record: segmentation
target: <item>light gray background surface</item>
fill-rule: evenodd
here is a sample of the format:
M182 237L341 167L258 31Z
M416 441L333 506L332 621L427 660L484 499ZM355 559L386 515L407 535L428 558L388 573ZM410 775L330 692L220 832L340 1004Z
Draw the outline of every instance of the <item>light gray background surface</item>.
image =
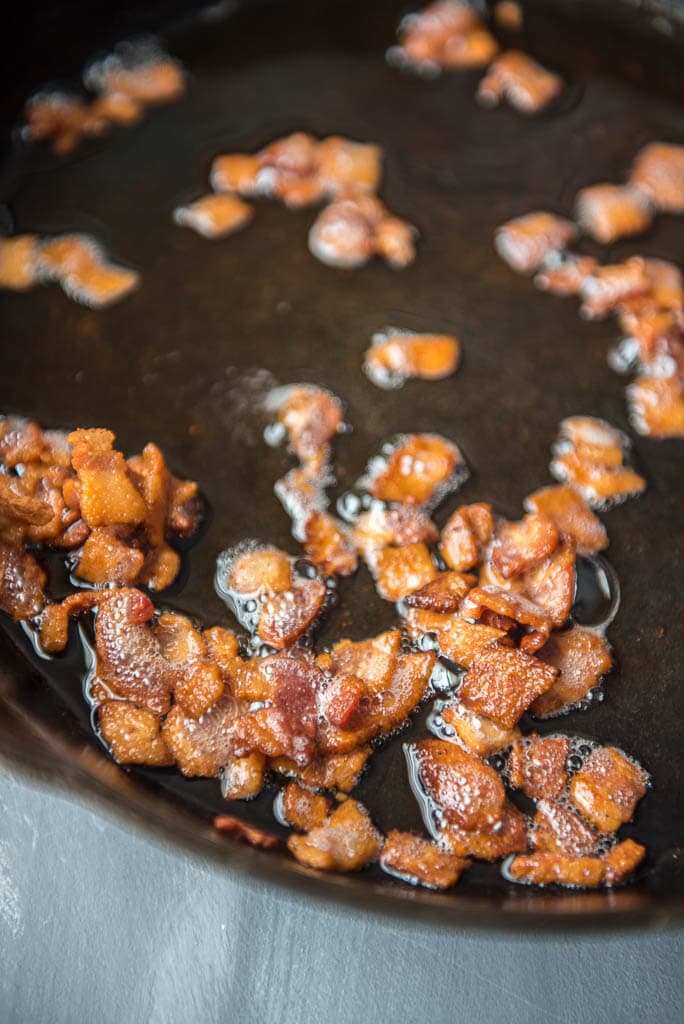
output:
M183 853L125 825L94 806L42 787L0 766L0 1023L5 1024L332 1024L517 1024L674 1024L682 1019L682 932L588 939L476 937L391 921L293 897Z

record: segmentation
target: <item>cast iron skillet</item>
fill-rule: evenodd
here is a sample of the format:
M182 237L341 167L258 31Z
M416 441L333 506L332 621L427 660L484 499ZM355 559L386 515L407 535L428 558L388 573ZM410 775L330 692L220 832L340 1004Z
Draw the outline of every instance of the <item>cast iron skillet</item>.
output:
M0 297L2 332L1 410L25 414L53 426L110 425L128 453L152 439L162 444L176 472L199 480L211 509L205 529L186 557L183 578L161 601L210 623L232 623L212 587L214 558L221 548L255 534L294 551L287 518L272 494L273 483L290 464L286 454L263 445L257 401L274 382L311 381L329 386L344 398L354 430L337 444L340 490L350 485L383 439L400 430L433 430L458 440L474 472L466 487L438 513L441 522L458 501L490 500L501 514L517 516L523 496L548 480L549 447L561 417L587 412L626 428L623 383L605 364L615 327L582 323L574 303L540 294L497 259L492 248L492 229L507 218L538 207L568 212L579 186L623 177L638 146L653 138L684 142L682 52L677 5L668 5L671 20L635 17L633 5L527 4L526 30L516 42L563 73L569 85L557 109L530 120L505 109L484 113L472 100L477 74L460 74L426 82L400 75L382 60L405 3L296 2L252 5L220 21L201 19L168 33L166 42L192 72L188 96L58 164L44 149L14 149L5 165L0 197L10 205L16 231L82 231L97 234L115 258L140 268L144 282L138 293L107 312L91 312L68 301L56 288ZM100 795L194 850L213 855L232 868L364 907L450 925L578 928L665 923L682 915L680 735L682 623L675 601L681 574L682 443L636 440L636 457L650 484L646 495L608 513L609 557L622 585L621 610L609 633L619 665L605 686L605 702L539 727L616 743L643 761L654 782L627 834L645 838L651 855L636 884L624 890L594 893L542 892L506 884L495 867L475 866L453 893L438 895L401 886L374 870L353 877L319 876L280 854L263 854L237 845L211 831L212 814L226 809L215 780L185 780L168 771L122 770L110 761L93 733L81 692L82 662L76 638L64 658L42 661L22 630L1 622L0 704L4 751L43 773ZM382 193L390 208L417 224L422 235L416 265L399 274L377 264L349 273L325 268L308 254L305 239L312 212L293 213L263 202L249 231L213 244L173 225L172 207L206 190L209 161L218 151L249 150L297 128L378 141L387 155ZM380 393L360 373L361 355L372 332L386 325L454 329L465 342L464 366L453 380ZM380 828L419 826L418 810L405 785L401 739L425 733L422 715L375 757L358 790ZM369 635L393 621L363 571L343 588L343 609L332 615L319 640ZM682 220L662 216L646 237L598 253L606 260L638 252L684 262ZM272 830L272 790L236 812ZM64 592L68 581L53 567L54 595Z

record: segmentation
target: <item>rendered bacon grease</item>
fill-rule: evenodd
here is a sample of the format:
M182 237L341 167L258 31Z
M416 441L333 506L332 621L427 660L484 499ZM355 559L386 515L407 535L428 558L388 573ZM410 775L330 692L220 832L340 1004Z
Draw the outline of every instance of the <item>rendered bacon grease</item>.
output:
M400 387L409 379L440 380L453 374L459 366L461 351L461 343L456 337L445 335L423 334L388 327L384 332L375 334L372 339L372 344L365 354L364 371L371 381L379 387L387 389Z

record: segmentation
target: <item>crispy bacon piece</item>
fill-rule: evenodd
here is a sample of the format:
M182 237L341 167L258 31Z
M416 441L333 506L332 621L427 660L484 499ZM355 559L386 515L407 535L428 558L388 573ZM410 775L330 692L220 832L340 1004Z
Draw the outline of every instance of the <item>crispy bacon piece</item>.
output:
M520 736L519 728L503 729L492 720L465 707L458 699L455 698L440 710L441 719L456 732L462 744L480 757L486 757L511 744Z
M53 152L58 156L66 156L75 149L83 137L93 137L100 136L108 130L108 120L89 104L79 97L61 91L38 93L29 100L25 110L26 124L23 130L24 137L31 141L51 141Z
M122 43L115 51L104 58L89 65L84 74L84 81L88 87L100 93L114 93L124 95L145 105L166 103L178 98L185 92L185 76L179 63L161 51L156 44L144 43Z
M544 609L521 595L495 586L487 585L470 590L463 603L462 613L465 617L477 620L488 617L488 613L493 613L496 618L492 625L497 626L501 617L513 620L513 624L518 624L523 632L520 641L521 648L529 653L533 653L545 644L549 637L551 629L551 621Z
M630 185L616 185L608 183L602 183L585 188L579 191L576 198L575 211L576 219L581 229L600 243L611 244L620 238L640 234L648 228L652 221L651 206L640 191Z
M428 508L438 503L445 495L459 486L467 476L468 470L460 450L453 443L438 435L432 434L401 435L387 446L383 457L372 460L360 485L367 488L372 497L383 501L422 506Z
M630 174L630 183L644 194L657 210L673 213L684 213L684 146L656 142L643 147L638 153Z
M511 801L507 800L504 805L500 822L486 829L469 831L454 825L449 825L443 828L440 834L441 841L457 855L462 857L471 856L484 861L494 861L510 854L528 850L528 820Z
M554 552L536 566L526 572L521 580L526 597L545 611L549 617L552 629L561 628L566 622L570 614L574 598L576 581L575 552L573 544L564 538Z
M512 744L508 757L508 780L511 787L522 790L529 798L536 800L557 798L564 790L568 782L567 761L570 750L570 743L567 737L563 736L542 737L534 733L531 736L519 739Z
M503 100L507 100L509 104L522 113L533 114L540 112L556 98L563 88L563 83L560 77L544 68L529 56L517 50L509 50L495 59L482 79L478 88L477 98L484 107L495 107Z
M42 281L57 281L70 299L92 308L106 308L119 301L136 289L140 281L140 276L136 271L118 266L107 261L101 248L92 238L80 235L62 235L41 243L37 270Z
M596 854L599 842L599 837L580 815L569 808L552 800L542 799L537 802L537 810L534 820L532 835L532 841L536 850L548 851L575 857Z
M464 870L469 866L469 862L442 848L436 843L410 833L392 830L387 835L380 857L380 865L384 871L404 881L437 890L445 890L456 884Z
M287 591L291 588L293 579L291 558L284 552L277 548L269 546L255 546L247 543L244 547L244 553L240 553L231 563L228 587L242 596L257 597L266 594L277 594Z
M415 230L410 224L390 214L378 198L370 194L343 193L322 210L309 231L308 242L311 253L322 262L335 268L352 269L363 266L376 254L382 256L392 269L400 270L411 264L415 258Z
M400 547L410 544L421 543L430 544L438 539L439 533L436 526L424 512L415 506L405 505L389 508L377 501L371 504L370 510L360 513L353 531L353 540L357 548L367 561L375 551L390 545Z
M602 857L605 864L605 883L610 886L622 883L627 877L633 873L646 856L646 848L630 839L626 839L612 848L612 849Z
M283 791L282 800L283 815L289 825L304 832L317 828L323 825L330 814L331 804L328 798L320 794L315 794L295 783L289 783Z
M608 537L606 529L578 492L568 485L556 485L543 488L529 495L524 502L526 510L548 517L554 521L560 533L571 538L578 554L587 556L603 550L608 546Z
M604 863L598 857L584 856L573 857L546 851L539 851L529 855L514 857L506 870L507 875L514 881L543 886L553 884L574 888L595 888L604 880L606 869Z
M135 124L143 117L144 107L140 101L122 92L106 92L95 98L90 105L90 112L94 116L119 125L128 126Z
M469 667L478 655L495 642L510 643L504 630L479 623L471 623L455 614L445 614L423 609L408 607L405 613L405 625L410 635L415 638L430 634L436 637L441 653L455 663L464 667Z
M307 866L321 870L333 870L345 872L358 870L377 857L381 848L381 838L361 804L349 797L335 809L323 824L302 835L291 835L288 840L288 848L298 861Z
M208 194L187 205L178 207L174 210L173 219L180 226L189 227L205 238L214 239L224 238L237 232L249 224L253 218L254 212L253 207L232 194Z
M250 799L258 795L263 788L266 764L266 757L257 751L243 757L233 757L221 768L221 787L223 797L228 800L243 799Z
M174 705L168 713L162 727L162 738L172 753L182 774L191 777L217 777L223 765L230 763L233 751L230 729L238 713L238 706L232 697L225 695L199 718L185 716L180 705Z
M640 434L658 439L684 437L684 390L681 380L676 376L668 377L641 377L628 386L626 391L631 423Z
M579 295L587 278L595 274L598 264L596 260L588 256L580 256L572 253L552 252L534 278L534 284L539 290L546 291L559 296Z
M456 571L463 572L473 568L480 562L484 551L491 539L494 530L495 522L491 507L484 502L459 507L449 518L442 531L440 547L440 553L449 567Z
M368 688L363 680L353 675L341 675L334 677L328 684L324 692L322 701L323 713L328 722L342 729L353 727L353 723L361 707L362 702L368 695Z
M621 263L601 266L584 279L580 292L583 301L579 311L587 319L601 319L625 303L638 297L648 295L651 285L646 269L645 261L640 257L632 257Z
M327 592L324 584L314 579L303 579L295 582L288 591L268 596L260 608L257 632L264 641L279 650L289 646L312 626L323 609Z
M122 764L141 764L160 767L173 765L174 759L160 734L161 720L158 714L146 707L138 707L133 703L122 700L106 700L98 706L97 713L100 733L117 761Z
M464 678L458 697L466 706L491 719L504 728L509 729L516 725L520 717L539 695L549 689L558 674L557 669L518 649L497 645L486 649L474 659Z
M329 458L329 445L334 436L344 429L344 411L341 401L328 390L311 385L301 384L275 390L269 401L270 407L277 410L279 423L287 433L290 448L301 462L315 470L320 470Z
M494 12L494 17L496 22L504 30L513 32L518 31L522 28L524 19L523 11L520 5L514 0L501 0L495 5Z
M461 343L454 336L423 334L389 328L386 332L375 334L372 339L372 344L365 354L364 371L373 383L382 388L394 388L402 386L405 381L411 378L434 380L446 378L455 372L460 361Z
M485 831L501 822L506 798L504 786L496 772L479 758L457 745L437 739L429 739L406 745L406 750L416 774L416 781L436 807L442 823L469 831Z
M645 793L648 779L643 769L614 747L602 747L594 750L587 759L581 771L574 775L569 786L570 799L584 817L601 832L614 832L624 823L631 820L636 806Z
M551 213L539 211L519 217L507 222L497 229L495 236L495 246L498 253L514 270L520 273L529 274L537 270L554 254L562 250L577 238L577 229L571 221Z
M317 175L322 183L327 194L334 195L347 189L371 192L376 192L379 186L382 172L382 150L377 145L360 143L338 136L330 136L319 142L317 150Z
M119 586L130 586L139 579L145 560L145 554L140 550L132 547L117 536L115 527L97 527L91 531L83 546L73 554L78 577L82 580L97 585L113 583Z
M494 567L505 579L521 575L553 552L559 544L559 535L553 519L538 513L526 515L520 522L501 521L497 526L490 557Z
M328 446L322 446L316 462L294 467L274 483L274 492L292 521L292 533L297 540L302 541L306 539L306 529L309 518L317 514L324 515L329 503L324 488L333 481L325 462L329 454Z
M372 559L372 569L378 594L388 601L398 601L436 578L437 571L427 546L421 542L397 547L385 547L376 552Z
M216 664L206 661L202 661L191 668L177 680L174 693L175 702L181 706L186 716L195 719L201 718L223 696L225 687L219 668Z
M91 528L120 524L137 525L144 521L146 513L145 503L130 477L123 454L113 449L114 435L111 431L97 429L73 431L68 438L72 446L72 463L78 478L78 492L82 517Z
M341 523L333 517L323 512L313 512L306 521L304 528L305 539L304 544L306 555L323 576L337 575L344 576L352 575L356 571L358 562L355 550L347 531Z
M0 607L16 621L34 618L41 610L45 602L44 588L47 576L33 555L17 544L7 543L0 538Z
M37 236L32 234L24 234L11 237L0 237L0 289L16 291L29 291L37 282L37 275L39 251Z
M219 193L237 193L246 197L251 197L259 194L260 189L258 177L262 165L259 156L238 153L219 156L213 160L210 172L210 183L213 190Z
M323 670L335 674L354 676L364 681L373 693L384 691L390 684L392 676L397 666L401 650L401 632L397 628L382 633L371 639L359 641L343 640L336 643L329 654L319 656L318 663Z
M270 764L273 769L281 774L298 779L302 786L312 790L327 789L348 793L356 787L364 767L372 752L372 748L366 745L350 750L349 752L315 757L307 766L300 768L291 760L283 757L272 759Z
M406 598L406 606L413 608L427 609L439 613L448 613L457 611L466 595L475 584L476 580L474 576L453 571L446 571L440 573L431 581L409 594Z
M604 421L592 417L578 416L563 420L560 425L558 438L554 445L551 472L558 479L569 484L577 490L592 507L600 507L625 500L629 497L638 494L645 489L646 483L643 477L624 465L629 443L627 437Z
M557 714L583 701L591 690L600 684L602 677L610 671L612 664L610 649L604 637L586 628L576 625L563 632L552 634L548 642L537 654L540 659L558 668L560 674L549 689L536 700L530 710L535 717L542 718Z
M93 609L101 600L105 599L102 594L90 591L86 593L82 592L70 595L58 604L47 604L43 610L40 622L40 643L42 650L46 653L57 653L64 650L68 642L69 621L71 617Z
M275 836L248 824L232 815L217 815L214 819L213 824L215 829L220 832L225 833L245 842L258 849L275 849L279 844L279 839Z
M650 295L623 305L618 314L620 326L626 335L609 355L609 365L618 372L623 373L635 370L641 375L660 377L675 376L684 377L684 335L682 331L682 315L677 309L657 308L651 302ZM643 308L634 308L640 302L644 303Z
M423 74L436 74L440 68L451 69L477 68L486 65L495 55L498 50L497 42L484 27L476 12L469 5L458 0L437 0L421 10L402 19L399 31L399 44L388 51L388 60L400 66L413 66Z

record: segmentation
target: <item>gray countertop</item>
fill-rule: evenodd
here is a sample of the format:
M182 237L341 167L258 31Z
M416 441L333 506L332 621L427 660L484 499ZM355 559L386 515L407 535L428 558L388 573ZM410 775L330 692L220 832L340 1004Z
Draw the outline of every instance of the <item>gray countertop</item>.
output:
M683 940L681 931L582 939L472 936L382 919L330 905L308 902L186 854L122 823L99 808L28 780L0 765L0 1021L4 1024L297 1024L308 1021L359 1024L367 1022L509 1024L513 1022L567 1024L673 1024L681 1020Z

